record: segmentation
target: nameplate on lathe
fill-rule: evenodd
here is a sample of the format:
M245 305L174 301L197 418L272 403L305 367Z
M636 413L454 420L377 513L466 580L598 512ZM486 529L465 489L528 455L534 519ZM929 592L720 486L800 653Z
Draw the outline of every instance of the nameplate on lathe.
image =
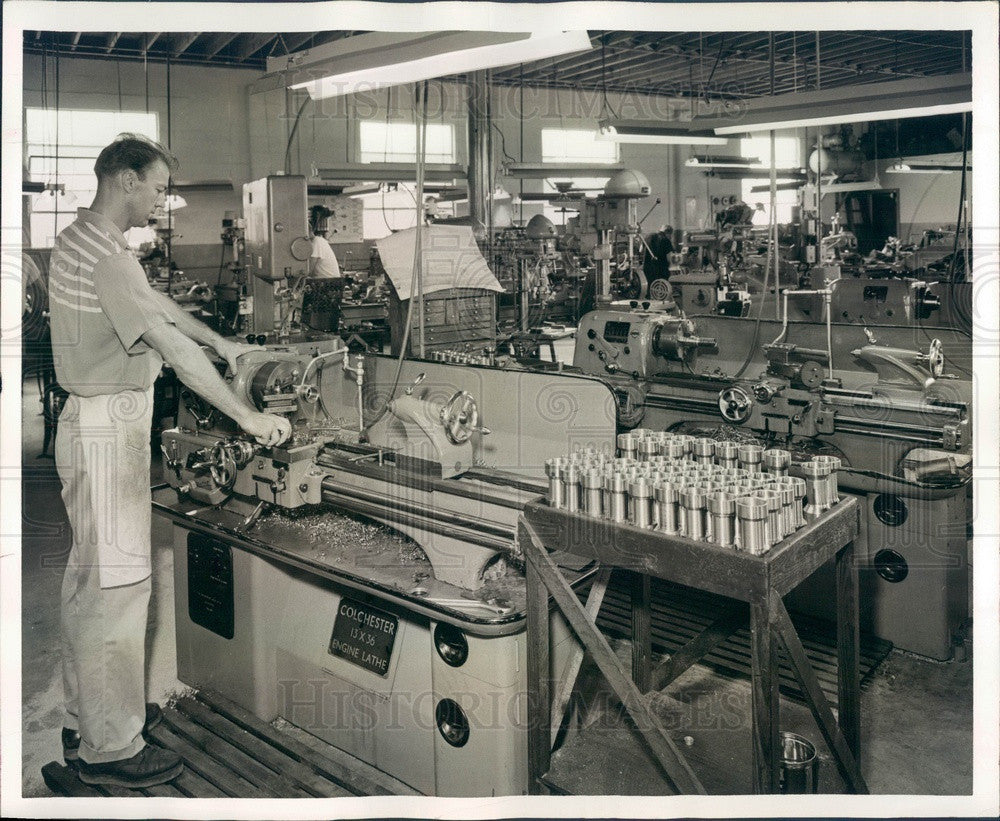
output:
M355 600L344 598L339 605L329 646L329 654L344 659L381 676L387 675L398 626L398 617Z

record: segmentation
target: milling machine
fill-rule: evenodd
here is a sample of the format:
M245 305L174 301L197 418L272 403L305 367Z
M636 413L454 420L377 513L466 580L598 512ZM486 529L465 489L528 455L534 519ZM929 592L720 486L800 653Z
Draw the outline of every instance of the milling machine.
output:
M968 617L969 570L966 523L971 521L971 382L952 373L971 371L971 354L963 333L940 328L941 337L924 342L910 327L791 321L786 307L784 321L718 316L684 317L674 306L632 301L584 316L577 334L574 368L602 378L616 391L620 430L635 428L692 432L740 441L749 439L794 452L797 462L822 452L841 459L840 488L863 498L865 513L859 554L864 557L862 610L865 627L902 648L937 659L951 658L958 633ZM824 303L830 289L801 295ZM811 610L807 595L797 604Z
M234 391L259 409L286 415L294 425L289 442L266 449L240 435L232 423L186 394L176 429L163 434L164 469L169 483L154 493L154 507L174 522L178 677L191 686L213 688L268 721L280 716L425 793L444 796L526 793L525 585L513 536L523 503L545 493L544 460L586 446L614 448L614 396L600 380L580 375L555 375L440 362L401 360L374 354L355 357L338 340L265 346L240 358L236 373L227 376ZM560 618L552 617L552 672L557 675L576 645ZM582 583L590 569L567 561L567 578Z

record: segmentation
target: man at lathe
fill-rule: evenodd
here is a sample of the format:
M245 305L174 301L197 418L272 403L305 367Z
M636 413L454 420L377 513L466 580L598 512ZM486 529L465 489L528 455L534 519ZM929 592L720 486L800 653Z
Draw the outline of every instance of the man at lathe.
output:
M210 347L234 370L238 356L252 348L221 337L151 288L123 233L144 224L162 204L176 159L159 144L138 135L123 134L101 151L94 168L99 183L93 204L57 236L51 256L49 283L51 335L57 380L69 395L59 419L55 458L73 538L61 592L62 658L66 716L62 739L65 760L76 766L82 782L136 788L152 786L177 778L184 766L174 752L147 744L143 734L163 717L158 705L145 702L145 636L151 584L150 444L154 381L165 360L185 384L263 445L276 446L290 435L289 420L252 409L232 392L200 346Z

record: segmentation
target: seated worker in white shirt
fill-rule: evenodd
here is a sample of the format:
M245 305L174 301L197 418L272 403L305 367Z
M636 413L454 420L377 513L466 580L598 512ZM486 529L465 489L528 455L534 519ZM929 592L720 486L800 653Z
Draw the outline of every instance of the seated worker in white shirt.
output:
M315 205L310 210L310 226L313 233L309 276L313 279L341 279L341 274L338 261L326 237L329 229L329 218L333 213L323 205Z
M309 317L326 314L322 325L313 326L315 330L328 331L336 331L339 326L341 304L344 284L338 261L326 237L329 227L329 218L333 213L323 205L315 205L310 210L310 226L313 233L309 270L309 285L303 306L303 319L312 327Z

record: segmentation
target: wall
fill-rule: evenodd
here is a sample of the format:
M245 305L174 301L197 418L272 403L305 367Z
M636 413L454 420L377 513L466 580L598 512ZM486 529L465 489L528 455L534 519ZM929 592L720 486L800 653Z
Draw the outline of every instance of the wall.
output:
M676 119L687 109L687 102L643 95L607 94L607 106L600 93L545 89L495 88L492 93L493 118L498 130L494 132L494 154L498 164L503 158L503 149L517 161L540 162L542 128L597 129L599 120L613 114L628 118ZM414 103L411 87L401 87L386 91L362 93L307 104L291 144L291 172L309 174L312 167L353 162L357 157L357 122L362 119L413 120ZM628 167L642 171L649 178L653 195L663 201L652 210L643 227L651 231L666 223L678 227L699 227L709 217L707 196L739 195L739 182L712 180L682 164L692 153L691 147L621 144L620 159ZM283 90L267 80L253 86L249 95L252 172L257 177L285 168L285 153L298 106ZM428 98L428 122L454 123L458 163L467 163L468 148L465 126L465 87L453 84L431 83ZM497 182L513 194L543 191L543 181L516 179L498 176ZM696 195L698 207L693 226L684 222L684 193ZM542 210L541 203L526 203L521 210L525 220ZM654 204L652 200L640 205L640 216Z
M181 163L174 179L181 181L232 180L234 190L184 193L188 206L174 213L178 245L218 245L223 211L241 209L241 184L250 179L250 140L246 88L259 74L253 71L185 66L170 66L170 147ZM145 110L147 76L140 61L59 58L60 107L99 110ZM161 141L167 143L166 65L148 63L149 110L158 112ZM42 107L42 59L36 55L24 55L24 106ZM53 83L53 58L48 59L48 106L54 106Z
M879 172L882 187L899 190L899 224L900 238L905 242L919 242L924 230L944 228L954 229L958 211L961 188L961 174L957 172L948 172L936 174L887 173L886 169L898 159L879 160ZM927 164L939 163L961 165L961 153L904 158L904 162ZM967 180L967 203L971 210L971 180ZM971 151L967 160L971 166Z

